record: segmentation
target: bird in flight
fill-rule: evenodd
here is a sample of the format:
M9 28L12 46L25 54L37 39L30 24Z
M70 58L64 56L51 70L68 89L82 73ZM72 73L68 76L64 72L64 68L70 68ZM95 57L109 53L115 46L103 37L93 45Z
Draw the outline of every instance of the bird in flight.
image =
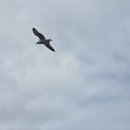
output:
M44 35L39 32L38 33L38 29L37 31L34 27L32 30L35 35L39 37L39 41L35 44L44 44L46 47L55 52L54 48L52 47L50 43L52 40L53 39L46 39Z

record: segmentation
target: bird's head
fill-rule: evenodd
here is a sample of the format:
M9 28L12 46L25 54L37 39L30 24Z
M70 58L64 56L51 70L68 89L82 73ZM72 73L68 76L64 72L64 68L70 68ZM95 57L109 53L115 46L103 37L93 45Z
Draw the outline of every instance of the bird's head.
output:
M37 42L35 45L37 45L39 43Z

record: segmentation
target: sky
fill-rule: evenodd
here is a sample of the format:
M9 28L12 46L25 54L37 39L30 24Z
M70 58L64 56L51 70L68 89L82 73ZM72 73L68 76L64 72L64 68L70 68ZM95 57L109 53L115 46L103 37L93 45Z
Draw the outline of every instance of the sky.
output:
M130 68L129 70L130 62L130 7L129 9L130 1L128 0L0 0L0 129L31 129L98 129L130 129ZM33 26L46 36L46 38L54 39L51 44L57 52L52 52L43 45L34 46L38 39L32 32Z

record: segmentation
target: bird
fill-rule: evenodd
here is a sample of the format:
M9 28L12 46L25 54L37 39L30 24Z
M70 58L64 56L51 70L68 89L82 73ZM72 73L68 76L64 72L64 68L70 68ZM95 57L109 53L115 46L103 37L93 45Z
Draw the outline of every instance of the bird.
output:
M33 27L32 30L34 34L35 35L40 38L39 39L39 41L34 45L40 44L44 44L49 50L50 48L50 50L55 52L54 48L51 46L50 42L54 40L50 39L46 39L45 36L36 29Z

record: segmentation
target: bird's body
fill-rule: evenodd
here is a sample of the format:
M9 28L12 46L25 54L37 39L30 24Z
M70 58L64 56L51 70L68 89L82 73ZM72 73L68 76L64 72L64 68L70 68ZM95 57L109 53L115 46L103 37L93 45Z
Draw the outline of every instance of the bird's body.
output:
M35 44L44 44L46 47L55 52L54 48L50 45L50 42L53 40L49 39L46 39L43 34L40 33L34 28L32 29L34 34L39 37L39 41Z

